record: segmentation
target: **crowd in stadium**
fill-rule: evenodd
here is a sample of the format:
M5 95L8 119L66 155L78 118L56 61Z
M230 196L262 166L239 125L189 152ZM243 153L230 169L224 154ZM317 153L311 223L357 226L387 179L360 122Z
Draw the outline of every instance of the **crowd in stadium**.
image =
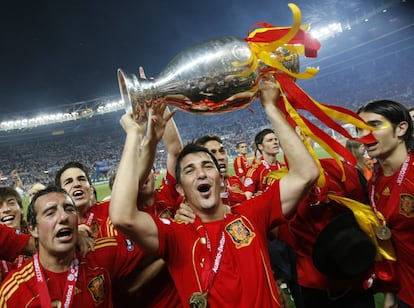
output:
M68 127L63 135L45 137L43 133L38 133L36 128L32 129L31 138L21 141L20 131L10 132L0 132L3 138L0 159L2 163L3 179L3 184L10 184L11 178L6 176L14 169L18 170L26 188L35 182L47 183L52 179L55 171L66 162L70 160L81 160L92 170L94 181L107 180L116 167L120 158L123 136L118 120L122 114L118 112L107 116L112 119L102 126L99 116L69 123ZM325 74L321 71L321 76L312 80L301 81L299 85L310 95L315 99L323 103L344 106L354 111L364 102L380 98L386 98L393 99L402 103L409 107L414 104L414 89L410 80L410 74L407 70L403 70L398 74L392 73L386 68L384 63L393 62L396 68L404 65L408 52L400 51L398 55L394 53L382 56L376 60L371 60L347 67L339 73ZM248 142L250 152L254 134L262 128L269 124L261 109L257 106L258 102L254 102L249 108L230 113L206 116L190 114L181 111L176 114L175 119L178 126L183 140L190 141L207 132L219 134L223 137L224 143L229 152L230 156L235 157L235 144L242 139ZM165 169L165 153L161 144L156 166L158 170ZM356 71L364 71L363 75L355 74ZM6 140L5 135L10 135Z

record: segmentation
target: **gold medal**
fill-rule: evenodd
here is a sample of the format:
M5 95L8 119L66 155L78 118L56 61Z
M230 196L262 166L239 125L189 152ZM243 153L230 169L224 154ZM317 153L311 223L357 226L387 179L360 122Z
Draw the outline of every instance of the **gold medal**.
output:
M194 292L191 296L189 300L189 303L190 307L195 308L206 308L207 306L207 300L205 296L202 293L198 292Z
M384 224L379 226L378 225L375 229L375 232L378 239L383 240L388 240L390 239L392 234L391 235L391 230Z

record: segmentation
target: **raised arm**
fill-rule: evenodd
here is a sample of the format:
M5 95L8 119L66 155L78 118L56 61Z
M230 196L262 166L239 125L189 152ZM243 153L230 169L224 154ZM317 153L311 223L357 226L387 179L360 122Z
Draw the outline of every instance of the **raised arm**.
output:
M289 125L281 111L277 108L276 103L279 97L280 92L275 83L271 81L264 81L261 87L260 95L263 108L275 131L278 137L285 155L289 164L289 173L280 180L280 189L282 209L284 215L289 215L294 211L298 203L317 179L319 175L319 170L313 158L293 128Z
M183 147L183 143L175 122L173 118L169 118L171 119L167 122L164 134L162 138L166 148L167 152L167 170L171 175L175 177L175 171L176 161L179 154ZM167 106L165 113L165 117L171 114ZM173 114L176 112L174 110L172 113Z
M132 114L124 114L121 119L121 124L126 133L126 138L121 160L118 167L117 174L113 187L110 209L110 217L114 225L122 231L125 235L133 240L145 251L149 253L153 253L157 252L159 244L158 239L158 231L156 225L151 216L144 212L138 210L137 204L139 187L139 179L148 176L153 164L156 153L157 144L164 132L165 123L168 119L168 116L165 120L162 116L165 106L163 103L156 103L151 110L149 118L149 124L147 130L147 136L143 138L145 126L137 124Z

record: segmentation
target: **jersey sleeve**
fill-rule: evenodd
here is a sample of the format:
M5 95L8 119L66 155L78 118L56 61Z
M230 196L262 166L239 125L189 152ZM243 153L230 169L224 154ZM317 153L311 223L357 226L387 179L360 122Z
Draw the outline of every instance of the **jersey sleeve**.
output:
M251 166L247 171L244 180L244 188L246 192L250 192L254 194L257 190L258 173L257 166Z
M156 191L156 203L163 208L165 208L174 209L178 207L181 199L175 187L176 185L176 180L171 174L167 172L166 176L164 177L160 186Z
M30 236L19 231L4 225L0 225L0 258L11 262L21 254L28 243L30 239Z
M234 171L237 176L242 177L244 176L244 168L242 160L240 156L237 156L234 160Z

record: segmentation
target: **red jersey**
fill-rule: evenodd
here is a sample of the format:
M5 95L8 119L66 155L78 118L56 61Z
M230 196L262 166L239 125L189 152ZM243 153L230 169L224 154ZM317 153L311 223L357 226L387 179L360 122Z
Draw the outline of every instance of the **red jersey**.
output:
M296 264L297 268L298 284L305 287L313 289L336 291L335 288L341 288L341 282L330 280L316 269L312 260L312 252L316 239L319 234L330 221L334 217L348 210L348 208L331 201L326 204L326 193L332 193L336 195L351 198L362 203L366 202L367 196L362 186L358 172L356 168L350 165L343 163L346 178L345 182L342 182L342 173L336 161L329 158L319 159L326 178L326 186L321 188L321 194L310 194L301 201L298 206L295 214L289 222L289 229L294 236L294 247L296 254ZM362 290L363 286L364 276L359 282L355 281L356 289ZM318 201L322 203L317 204L313 204Z
M80 258L79 272L74 291L72 307L112 307L112 287L113 281L121 277L125 276L136 267L135 258L141 258L141 252L132 246L129 246L115 238L101 238L96 240L95 251L88 253L85 258ZM35 269L32 259L23 265L23 267L11 273L1 286L0 291L0 306L5 308L10 307L41 307ZM68 274L68 272L58 273L53 273L42 268L45 278L50 296L54 307L63 307L63 296Z
M1 262L0 266L1 268L0 272L1 274L0 279L0 283L7 277L10 272L21 267L30 257L28 256L20 255L12 262L11 262L3 260L0 261Z
M267 232L278 224L285 222L281 209L279 185L275 183L268 192L249 200L243 201L240 205L232 207L231 213L226 215L224 219L215 222L203 223L198 218L194 224L181 224L171 220L163 219L153 219L158 226L159 240L159 252L161 256L167 263L170 272L178 291L183 305L188 306L191 295L196 292L204 292L209 284L209 276L214 268L218 268L208 292L207 300L209 307L280 307L280 301L270 265L267 249ZM211 246L211 253L206 249Z
M141 307L161 308L168 307L182 307L176 289L166 266L155 278L148 282L140 292L143 295L128 307L136 307L136 303L139 302ZM155 192L155 197L154 204L150 207L142 209L144 211L154 216L162 218L173 218L176 210L180 203L181 197L175 189L176 181L174 177L167 172L166 176L164 177L160 186Z
M178 307L179 301L177 293L171 279L167 273L163 272L155 278L149 281L146 285L144 290L140 290L139 295L131 295L125 292L125 287L121 284L117 283L113 285L116 289L113 289L114 294L114 306L126 308L127 307L135 307L137 302L141 302L140 307L166 307L166 304L170 303ZM136 267L140 266L139 261L140 263L143 254L138 246L130 240L125 237L122 233L118 232L112 223L109 217L109 211L110 201L106 201L95 204L87 213L87 224L89 224L88 219L90 220L92 230L95 238L110 237L115 237L124 242L132 249L139 251L139 255L134 260ZM150 207L147 211L152 212L154 208ZM127 281L129 277L122 277L123 280ZM159 204L164 204L162 199L158 199L161 200ZM160 214L165 214L165 211L160 211ZM131 275L133 276L137 273L133 273Z
M374 203L376 207L384 216L388 227L391 229L392 235L391 239L394 245L397 258L396 267L398 277L394 277L400 284L401 288L397 296L403 301L409 305L414 307L414 242L412 238L414 222L414 155L411 151L408 156L407 162L403 164L399 171L390 176L384 176L380 165L376 164L374 168L374 175L369 183L368 190L370 193L374 192Z
M109 216L109 212L110 200L106 200L108 201L99 202L95 204L87 211L86 216L86 223L92 230L92 234L95 239L103 237L110 237L119 236L123 237L123 235L118 232L112 223Z
M273 178L266 178L266 176L269 172L278 170L285 165L277 161L275 165L270 165L262 156L259 161L255 162L248 170L245 177L244 182L244 190L252 193L263 192L271 185L277 180Z
M234 170L237 176L241 178L242 178L246 175L247 171L250 167L250 164L245 156L241 154L238 154L234 160Z
M0 244L1 250L0 255L0 259L11 261L15 260L22 252L30 240L30 236L19 231L2 224L0 224Z
M155 192L155 197L154 204L150 207L142 210L145 211L155 216L161 217L170 218L174 217L175 211L179 206L182 199L175 188L176 180L168 171L164 177L160 186Z
M244 190L244 186L242 182L238 176L229 176L225 179L226 191L221 193L221 198L224 204L231 206L232 206L245 200L246 200L246 196Z

